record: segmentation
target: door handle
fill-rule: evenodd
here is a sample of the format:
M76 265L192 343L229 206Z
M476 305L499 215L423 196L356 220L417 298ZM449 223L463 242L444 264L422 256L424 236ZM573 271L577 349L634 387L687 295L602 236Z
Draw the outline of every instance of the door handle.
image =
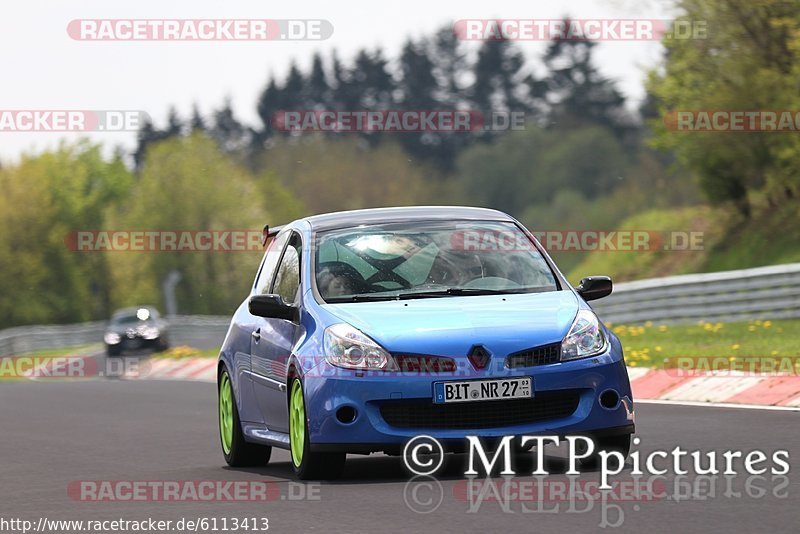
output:
M261 339L260 329L257 329L251 333L251 336L256 343Z

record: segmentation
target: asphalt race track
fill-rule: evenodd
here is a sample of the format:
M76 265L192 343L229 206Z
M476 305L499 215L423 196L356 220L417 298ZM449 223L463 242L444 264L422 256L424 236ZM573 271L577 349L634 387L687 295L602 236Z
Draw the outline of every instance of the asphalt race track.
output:
M567 482L564 461L558 456L548 459L550 489L538 491L547 497L538 505L513 496L508 502L468 497L463 456L451 457L438 480L410 479L399 457L350 457L343 479L334 483L295 483L286 450L274 450L269 467L237 470L226 467L217 440L215 387L208 383L102 380L23 381L0 383L0 450L3 460L0 482L0 517L92 520L130 519L268 518L270 531L279 532L414 532L574 532L616 526L618 531L668 532L781 532L800 521L798 412L637 404L638 448L643 454L656 448L669 450L678 445L687 450L713 451L789 449L791 469L788 475L689 476L641 477L658 490L659 498L632 497L621 490L606 499L580 499L574 503L556 490ZM86 502L67 489L84 480L137 481L270 481L271 499L265 502ZM510 483L530 488L534 481L529 463L525 473ZM600 480L598 471L579 475L578 485ZM630 476L615 477L623 486ZM493 478L493 484L504 484L502 477Z

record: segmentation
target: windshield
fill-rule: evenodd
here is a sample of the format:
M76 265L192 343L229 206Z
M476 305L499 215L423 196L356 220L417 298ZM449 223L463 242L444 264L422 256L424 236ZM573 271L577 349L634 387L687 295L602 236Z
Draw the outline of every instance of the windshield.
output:
M139 319L135 314L133 315L122 316L112 319L112 324L117 325L135 324L143 321Z
M159 316L155 310L148 308L137 308L139 309L128 311L115 313L111 319L111 324L116 325L124 325L133 324L141 322L152 322Z
M449 296L552 291L558 289L554 274L543 257L523 231L511 222L472 221L460 223L416 221L318 232L315 262L316 283L321 297L327 302L439 297Z

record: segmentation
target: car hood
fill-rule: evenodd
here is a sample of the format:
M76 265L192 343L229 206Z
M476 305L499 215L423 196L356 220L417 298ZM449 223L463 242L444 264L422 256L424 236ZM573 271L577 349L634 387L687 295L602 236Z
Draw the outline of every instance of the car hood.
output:
M122 325L108 325L105 332L113 332L121 335L130 332L137 332L142 329L146 327L154 327L159 329L163 328L161 324L154 322L141 321L136 323L130 323Z
M343 321L357 328L391 352L425 354L456 357L465 356L473 345L482 345L494 354L508 354L516 351L561 341L571 325L579 306L577 297L568 290L540 293L448 297L407 300L328 304L324 308Z

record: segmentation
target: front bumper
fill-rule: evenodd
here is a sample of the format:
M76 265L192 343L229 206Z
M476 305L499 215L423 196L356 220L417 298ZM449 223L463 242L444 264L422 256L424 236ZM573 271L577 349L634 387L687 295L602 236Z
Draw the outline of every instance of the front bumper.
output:
M427 434L447 443L463 442L465 435L476 435L489 438L511 435L599 435L603 433L632 433L634 421L633 401L626 369L621 355L611 350L601 356L568 362L496 372L490 371L466 378L452 373L418 376L385 376L375 373L360 377L353 372L331 367L327 362L322 362L304 376L304 382L311 444L314 450L344 450L350 452L394 451L416 435ZM511 376L534 376L534 399L570 394L575 396L574 409L544 412L544 417L527 417L527 421L518 422L502 416L503 425L494 426L461 424L459 428L438 428L428 418L422 427L390 425L380 408L385 404L400 405L405 402L431 410L434 382L452 380L499 378ZM609 390L617 392L620 400L613 408L600 405L599 395ZM343 408L354 411L356 417L344 423L336 414ZM457 404L459 410L475 410L475 403ZM499 407L514 401L494 400L481 403L495 403ZM475 420L467 417L461 421Z
M159 349L162 345L162 341L161 337L146 339L144 337L137 335L133 337L123 334L120 341L115 344L110 344L106 342L106 346L110 349L117 352L128 351L132 351L154 349Z

